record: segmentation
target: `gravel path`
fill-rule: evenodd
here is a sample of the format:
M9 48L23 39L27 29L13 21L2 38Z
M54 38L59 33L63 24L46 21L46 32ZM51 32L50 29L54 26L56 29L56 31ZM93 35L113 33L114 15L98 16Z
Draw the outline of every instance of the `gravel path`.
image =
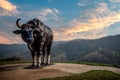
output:
M109 67L99 66L93 66L81 64L76 64L62 63L57 63L54 65L48 66L43 69L57 69L65 72L72 73L79 73L86 72L92 70L106 70L111 71L117 73L119 73L120 75L120 68Z
M31 64L26 64L26 63L24 64L14 64L4 65L0 65L0 80L35 80L43 78L48 78L60 76L64 76L72 74L80 73L85 72L92 70L106 70L111 71L117 73L119 73L120 75L120 69L118 68L109 67L97 66L92 66L80 64L75 64L61 63L57 63L53 65L45 66L41 68L39 68L28 66Z

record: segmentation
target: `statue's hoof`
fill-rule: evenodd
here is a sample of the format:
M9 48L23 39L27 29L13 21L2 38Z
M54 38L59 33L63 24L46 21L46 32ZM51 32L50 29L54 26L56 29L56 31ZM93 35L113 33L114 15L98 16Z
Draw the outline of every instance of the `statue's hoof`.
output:
M30 65L33 66L35 66L35 64Z
M49 65L47 62L46 65Z
M37 63L37 67L40 67L42 65L38 64Z
M41 65L45 65L45 63L43 62L41 62Z

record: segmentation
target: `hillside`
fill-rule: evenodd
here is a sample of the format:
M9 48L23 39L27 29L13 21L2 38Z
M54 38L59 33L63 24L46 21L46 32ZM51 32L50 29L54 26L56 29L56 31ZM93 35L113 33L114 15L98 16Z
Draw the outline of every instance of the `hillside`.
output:
M108 63L116 65L119 65L120 67L120 35L115 35L117 36L112 36L104 37L99 39L89 40L80 39L69 41L65 43L62 44L62 43L58 45L58 46L53 49L54 50L54 54L55 60L62 61L75 61L90 62Z
M24 60L30 60L31 59L31 55L27 47L27 45L23 44L10 44L12 45L6 44L0 44L0 61L2 59L9 58L14 56L19 57Z
M78 39L70 41L63 42L63 41L54 42L52 50L52 61L59 62L74 61L89 62L93 62L106 63L113 64L119 66L120 66L120 35L114 35L116 36L111 36L105 37L98 39L89 40L85 39ZM24 60L29 60L31 59L31 55L29 50L28 50L26 45L24 44L19 44L7 45L1 44L0 47L0 59L6 58L8 57L12 57L14 55L20 57Z

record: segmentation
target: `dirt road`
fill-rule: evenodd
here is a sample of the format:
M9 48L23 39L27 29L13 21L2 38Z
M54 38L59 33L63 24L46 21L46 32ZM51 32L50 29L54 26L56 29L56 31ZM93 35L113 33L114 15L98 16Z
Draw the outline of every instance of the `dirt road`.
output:
M60 76L64 76L72 74L80 73L85 72L92 70L106 70L111 71L117 73L119 73L120 75L120 69L118 68L107 67L99 66L92 66L80 64L73 64L59 63L55 63L57 64L41 67L43 68L39 68L28 66L31 64L16 64L4 65L0 65L0 80L35 80L43 78L47 78Z
M111 71L117 73L119 73L120 75L120 68L107 67L101 66L93 66L81 64L72 64L66 63L68 64L64 63L55 63L57 64L50 66L44 68L47 69L56 69L70 73L79 73L86 72L92 70L106 70Z

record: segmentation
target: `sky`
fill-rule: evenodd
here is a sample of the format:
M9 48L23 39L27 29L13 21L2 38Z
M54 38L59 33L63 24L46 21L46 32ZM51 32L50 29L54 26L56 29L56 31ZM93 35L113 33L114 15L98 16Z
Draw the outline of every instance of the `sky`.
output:
M106 36L120 34L120 4L120 0L0 0L0 44L20 44L24 43L22 40L20 35L16 35L11 32L17 29L19 29L18 28L15 23L18 18L22 18L21 19L20 23L22 24L34 18L39 18L41 21L52 29L54 33L54 41L66 41L76 39L93 39L100 38Z

